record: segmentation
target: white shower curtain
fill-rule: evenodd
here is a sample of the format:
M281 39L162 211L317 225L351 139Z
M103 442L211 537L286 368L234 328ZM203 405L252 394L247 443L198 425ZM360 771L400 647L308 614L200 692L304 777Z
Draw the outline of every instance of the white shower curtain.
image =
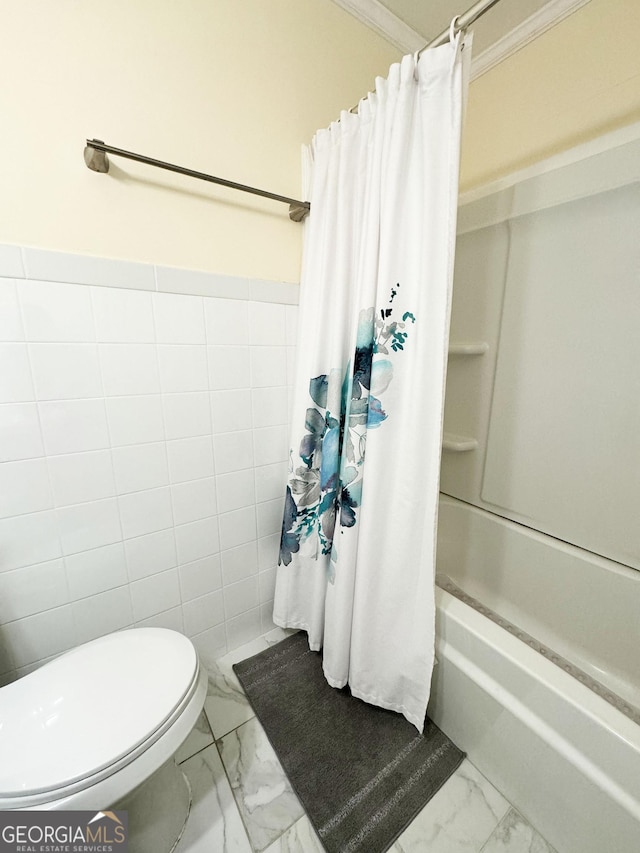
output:
M411 55L391 67L388 79L376 79L376 91L360 103L358 114L342 113L340 121L317 133L311 147L311 213L306 224L290 461L273 618L278 625L306 629L311 649L323 649L324 675L333 687L349 686L355 697L400 712L422 732L434 658L434 567L444 389L453 268L463 87L463 61L470 52L470 39L459 39L423 53L417 63Z

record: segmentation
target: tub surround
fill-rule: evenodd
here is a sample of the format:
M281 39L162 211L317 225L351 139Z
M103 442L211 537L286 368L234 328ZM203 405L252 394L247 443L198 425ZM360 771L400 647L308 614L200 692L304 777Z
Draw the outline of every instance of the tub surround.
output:
M298 286L11 246L0 246L0 533L3 543L0 571L0 683L8 682L62 651L111 631L134 625L171 627L188 634L208 661L269 629L287 454L290 388L296 332Z
M638 124L552 159L527 172L460 198L450 343L481 341L488 345L485 355L451 355L449 362L444 431L477 440L477 450L443 453L441 490L450 495L631 568L640 569L640 537L635 508L640 504L640 481L631 460L638 459L640 408L636 391L640 346L635 331L640 323L640 295L636 284L640 252L637 237L640 222L637 183L640 178L640 128Z
M639 300L637 289L640 157L640 125L634 125L467 196L460 206L444 430L467 440L443 452L437 564L444 589L437 589L437 658L429 715L563 853L599 853L603 850L635 851L640 833L640 670L638 662L640 591L640 544L636 514L640 496L636 467L640 414L637 395ZM468 352L462 344L479 344Z

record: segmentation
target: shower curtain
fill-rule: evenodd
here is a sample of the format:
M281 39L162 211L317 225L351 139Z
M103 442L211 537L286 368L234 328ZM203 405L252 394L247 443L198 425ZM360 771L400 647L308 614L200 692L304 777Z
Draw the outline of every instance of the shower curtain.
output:
M444 390L453 268L462 106L470 41L459 36L443 46L425 51L417 61L411 54L392 67L387 79L376 79L376 90L360 103L358 113L343 112L339 121L315 135L309 154L311 211L305 232L293 422L273 620L280 626L305 629L311 650L323 650L323 667L328 683L339 688L349 684L352 694L370 703L402 713L419 731L423 729L434 657L434 567Z

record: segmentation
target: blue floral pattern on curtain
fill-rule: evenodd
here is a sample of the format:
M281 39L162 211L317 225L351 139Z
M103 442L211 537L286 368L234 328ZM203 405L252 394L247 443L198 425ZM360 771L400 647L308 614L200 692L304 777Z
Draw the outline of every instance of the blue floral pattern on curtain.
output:
M350 528L357 524L357 509L361 504L367 431L379 428L388 417L379 396L386 390L393 378L393 366L390 355L403 350L409 334L405 331L408 321L415 323L416 317L410 312L405 312L400 321L392 319L393 309L388 307L377 311L373 307L360 311L353 363L349 362L344 373L339 367L310 379L309 394L313 405L306 409L305 432L298 451L301 464L292 462L286 494L281 538L279 564L290 565L293 553L300 551L301 544L310 540L314 555L330 555L329 580L333 582L336 556L335 526ZM398 290L392 288L389 303L393 302Z

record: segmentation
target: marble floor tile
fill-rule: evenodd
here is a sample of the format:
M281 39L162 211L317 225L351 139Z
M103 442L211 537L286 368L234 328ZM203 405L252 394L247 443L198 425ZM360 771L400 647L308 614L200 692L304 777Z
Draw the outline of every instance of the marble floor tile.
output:
M238 807L255 851L264 851L304 814L302 807L293 791L259 721L253 718L221 739L218 746Z
M183 763L181 768L191 783L193 801L190 815L184 833L174 853L253 853L216 747L211 745Z
M184 742L178 750L175 756L177 763L181 763L197 753L214 742L214 738L205 714L204 710L200 715L194 727Z
M482 853L556 853L555 849L550 846L545 840L515 809L511 808L498 826L482 849Z
M307 816L306 815L301 818L282 835L267 848L263 853L325 853L325 849L320 842Z
M402 834L390 849L392 853L478 853L511 805L476 769L469 761L465 760Z
M268 648L267 642L260 638L225 655L209 666L208 692L205 702L205 712L216 740L253 717L254 713L232 669L233 664L239 662Z

